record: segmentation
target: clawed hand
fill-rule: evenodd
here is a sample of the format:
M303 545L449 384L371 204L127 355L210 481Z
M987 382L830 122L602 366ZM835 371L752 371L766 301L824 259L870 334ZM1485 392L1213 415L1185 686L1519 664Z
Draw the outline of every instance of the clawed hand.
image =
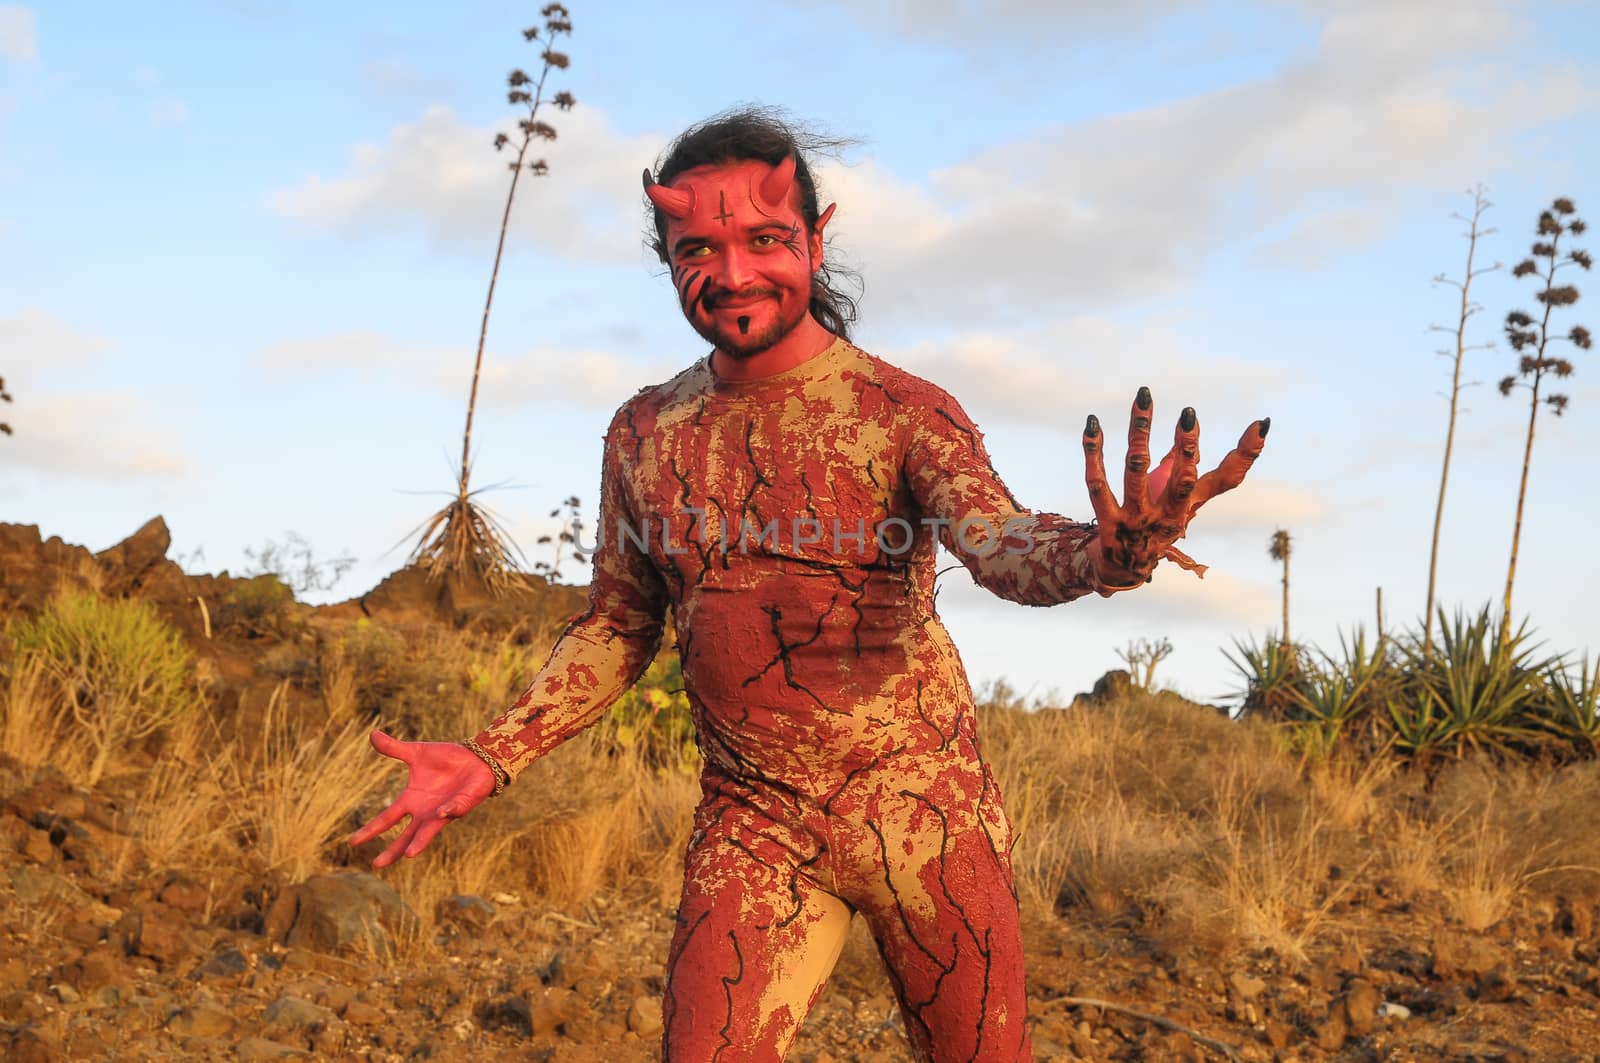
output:
M495 774L481 759L460 744L443 742L409 742L396 739L377 729L371 733L372 744L379 752L408 764L408 784L391 805L350 837L350 844L359 845L383 833L405 819L410 820L392 843L373 860L373 867L382 869L403 856L412 857L421 852L450 820L463 816L494 792Z
M1087 487L1098 524L1098 544L1093 556L1102 582L1109 588L1120 589L1146 582L1159 559L1168 558L1203 577L1206 568L1175 548L1175 541L1184 537L1191 518L1206 501L1239 485L1263 449L1271 418L1252 422L1235 447L1212 472L1198 476L1198 420L1193 407L1186 407L1180 416L1172 448L1155 470L1150 470L1149 440L1153 403L1148 387L1139 388L1131 413L1122 504L1118 502L1107 483L1102 450L1103 438L1098 418L1090 414L1083 435Z

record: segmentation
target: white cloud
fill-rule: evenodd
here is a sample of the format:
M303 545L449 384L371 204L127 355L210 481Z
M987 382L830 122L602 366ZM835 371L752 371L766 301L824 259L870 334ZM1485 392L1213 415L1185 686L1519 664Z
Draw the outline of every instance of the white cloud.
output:
M1094 599L1104 625L1138 624L1151 631L1213 626L1227 631L1267 623L1276 615L1278 598L1270 587L1242 580L1214 566L1202 580L1170 563L1160 565L1152 582L1138 590L1117 594L1104 601ZM938 579L938 606L941 612L959 612L969 618L980 617L986 622L1025 625L1035 615L977 585L965 569L956 568ZM941 554L940 569L955 563L948 555Z
M165 416L158 414L143 395L127 390L113 390L97 386L97 368L117 352L111 340L74 329L50 313L34 309L0 317L0 350L6 353L2 369L14 401L3 412L16 434L5 441L5 472L79 478L103 482L139 478L170 479L189 471Z
M275 209L307 224L358 237L390 232L398 225L418 226L438 245L480 253L496 239L509 183L507 165L514 157L510 149L497 153L490 146L499 128L476 127L463 122L446 106L434 105L417 120L394 127L385 143L356 145L345 173L331 177L314 176L273 196ZM519 184L508 247L531 242L577 261L638 263L642 257L643 198L639 174L655 159L663 141L655 136L626 136L611 130L602 111L581 105L571 111L540 115L558 129L559 140L530 147L529 159L547 157L552 172L538 179L524 172Z
M1185 99L1051 129L974 155L920 178L897 175L873 163L822 169L829 194L841 200L833 231L868 278L864 308L873 319L947 320L954 309L978 323L1024 320L1039 309L1149 301L1185 287L1218 249L1280 227L1297 226L1285 245L1261 251L1267 262L1312 265L1343 247L1376 239L1413 189L1457 184L1508 165L1510 138L1536 123L1556 120L1595 106L1595 95L1575 73L1560 70L1507 80L1514 69L1483 53L1520 31L1497 5L1465 3L1339 5L1328 17L1315 52L1290 58L1268 77Z
M980 425L1032 425L1079 435L1087 414L1095 412L1114 434L1119 432L1138 386L1148 384L1155 388L1157 408L1175 419L1184 404L1196 406L1206 438L1219 431L1229 444L1244 425L1267 410L1269 401L1300 383L1303 370L1289 361L1266 365L1206 353L1188 336L1192 323L1180 315L1158 315L1137 324L1098 316L1072 317L1027 329L976 331L905 347L886 345L872 352L947 389Z
M115 347L110 339L75 330L55 316L43 310L31 309L0 317L0 350L5 352L5 370L19 379L43 377L53 370L82 365L109 352Z
M19 5L0 5L0 57L21 61L32 61L37 55L37 38L33 12L30 8Z
M6 470L106 482L120 482L130 478L171 480L183 476L191 470L164 416L152 408L145 397L128 391L95 391L70 394L28 394L13 387L14 401L5 412L16 434L6 441Z
M867 19L896 33L926 39L956 40L969 45L977 41L1014 37L1022 41L1061 43L1088 33L1113 34L1135 31L1192 6L1189 0L1124 0L1118 3L1103 3L1090 0L850 0L836 0L828 6L845 9L851 18ZM813 12L816 0L789 0L791 4Z
M1369 246L1383 237L1388 221L1378 210L1357 207L1328 209L1300 219L1289 233L1256 249L1252 256L1256 264L1270 268L1320 268L1339 255Z
M662 362L644 363L606 350L561 348L542 345L514 354L486 350L480 380L479 401L485 408L507 410L548 405L577 405L609 413L638 388L668 379L683 367ZM267 383L288 376L343 370L356 372L373 385L409 387L465 399L471 382L472 352L464 347L430 347L406 343L375 331L354 331L275 344L254 355L258 375Z

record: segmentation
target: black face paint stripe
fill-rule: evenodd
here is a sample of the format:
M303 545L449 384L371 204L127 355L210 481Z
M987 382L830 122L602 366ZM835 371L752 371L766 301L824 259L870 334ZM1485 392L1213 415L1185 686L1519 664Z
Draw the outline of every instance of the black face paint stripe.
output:
M697 270L691 275L680 285L679 290L680 305L684 305L688 297L688 293L695 280L701 276L701 271Z
M717 220L725 227L728 221L732 216L726 207L725 191L719 191L719 212L713 217Z
M750 320L749 316L741 316L736 320L742 335L748 335Z
M701 284L698 290L690 302L685 308L687 314L691 315L695 313L696 309L702 301L711 282L712 278L708 275Z

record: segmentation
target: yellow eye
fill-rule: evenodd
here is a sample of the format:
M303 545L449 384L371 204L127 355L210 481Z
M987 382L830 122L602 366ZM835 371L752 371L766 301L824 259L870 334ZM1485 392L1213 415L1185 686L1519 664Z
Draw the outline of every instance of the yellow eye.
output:
M777 238L769 234L763 234L756 237L754 242L758 246L770 246L778 242Z

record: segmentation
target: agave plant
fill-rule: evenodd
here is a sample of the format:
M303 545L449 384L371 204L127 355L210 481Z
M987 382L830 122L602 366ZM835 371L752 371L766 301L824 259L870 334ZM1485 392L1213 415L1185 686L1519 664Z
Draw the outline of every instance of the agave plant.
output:
M1592 670L1586 657L1580 662L1576 678L1563 665L1553 665L1546 671L1543 695L1537 708L1538 722L1554 735L1571 743L1582 756L1595 757L1600 754L1600 660L1596 661Z
M1329 753L1346 735L1347 730L1372 704L1370 693L1390 664L1387 640L1380 635L1369 652L1364 630L1359 625L1349 640L1340 633L1341 660L1323 653L1321 665L1304 669L1302 680L1294 687L1293 696L1299 710L1299 744L1306 753Z
M1268 637L1261 645L1234 640L1239 658L1223 649L1223 654L1245 680L1244 688L1235 692L1243 698L1238 716L1260 715L1272 720L1284 720L1292 706L1297 703L1295 688L1299 667L1294 647L1285 641Z
M1556 660L1539 658L1526 621L1514 632L1493 622L1487 605L1472 620L1459 610L1452 621L1440 613L1441 644L1437 653L1429 657L1420 643L1405 646L1406 690L1389 701L1389 714L1398 731L1397 746L1417 752L1435 748L1460 755L1470 751L1505 752L1537 744L1543 735L1531 713L1545 685L1544 677Z

